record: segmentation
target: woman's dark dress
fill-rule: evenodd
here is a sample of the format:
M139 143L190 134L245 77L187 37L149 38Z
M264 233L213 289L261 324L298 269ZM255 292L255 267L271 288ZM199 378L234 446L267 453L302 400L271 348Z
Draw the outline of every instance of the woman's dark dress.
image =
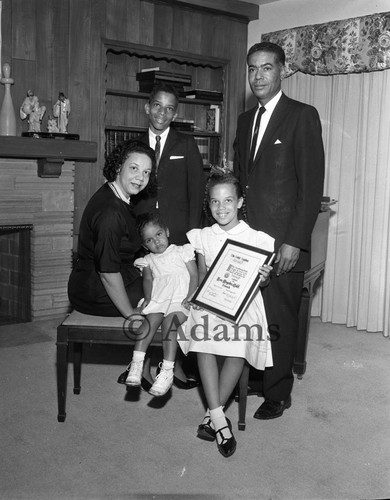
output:
M132 209L127 203L116 197L108 184L104 184L91 198L85 209L81 220L78 247L78 259L70 276L68 286L69 299L74 308L82 313L103 316L121 316L106 292L98 273L121 273L128 296L134 308L143 295L142 286L142 279L137 269L133 265L137 253L141 248L141 241L136 230L135 215Z

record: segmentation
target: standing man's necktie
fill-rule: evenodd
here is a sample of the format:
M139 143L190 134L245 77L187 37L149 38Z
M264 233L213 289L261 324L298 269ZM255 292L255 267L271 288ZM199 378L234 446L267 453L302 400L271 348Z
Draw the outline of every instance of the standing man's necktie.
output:
M160 158L160 146L161 136L157 135L156 136L155 154L156 160L156 170L157 170Z
M251 144L251 148L249 158L248 164L249 168L251 167L254 161L255 155L256 147L258 136L260 125L261 117L262 115L266 110L264 106L261 106L259 110L257 116Z

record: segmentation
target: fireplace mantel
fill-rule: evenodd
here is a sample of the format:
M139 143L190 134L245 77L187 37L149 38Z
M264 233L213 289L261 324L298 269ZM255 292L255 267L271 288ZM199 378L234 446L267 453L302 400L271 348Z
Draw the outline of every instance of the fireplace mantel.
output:
M36 159L38 163L38 177L60 177L62 166L65 160L85 162L94 162L97 158L97 143L89 141L38 138L7 136L0 136L0 158Z

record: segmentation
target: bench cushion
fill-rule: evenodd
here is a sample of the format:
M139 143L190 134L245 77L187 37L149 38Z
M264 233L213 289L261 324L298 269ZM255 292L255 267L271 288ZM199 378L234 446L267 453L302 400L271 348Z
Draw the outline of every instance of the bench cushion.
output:
M90 315L84 314L77 311L73 311L62 323L63 326L80 326L114 328L123 328L126 320L122 317L110 317ZM134 322L134 326L139 326L137 322ZM141 324L140 320L139 324Z

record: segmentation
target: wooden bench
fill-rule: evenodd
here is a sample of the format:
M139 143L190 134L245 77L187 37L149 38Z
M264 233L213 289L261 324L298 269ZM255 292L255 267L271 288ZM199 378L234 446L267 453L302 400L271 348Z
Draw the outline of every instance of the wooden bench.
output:
M83 344L134 345L136 338L134 333L140 324L140 320L131 324L122 318L106 317L88 315L73 311L57 328L57 380L58 402L58 422L64 422L66 418L66 402L69 346L73 347L73 370L74 380L73 393L79 395L81 390L81 375L82 353ZM246 399L247 395L249 368L246 364L238 386L239 421L237 426L241 430L245 430ZM160 331L158 331L151 344L161 346L162 340Z

